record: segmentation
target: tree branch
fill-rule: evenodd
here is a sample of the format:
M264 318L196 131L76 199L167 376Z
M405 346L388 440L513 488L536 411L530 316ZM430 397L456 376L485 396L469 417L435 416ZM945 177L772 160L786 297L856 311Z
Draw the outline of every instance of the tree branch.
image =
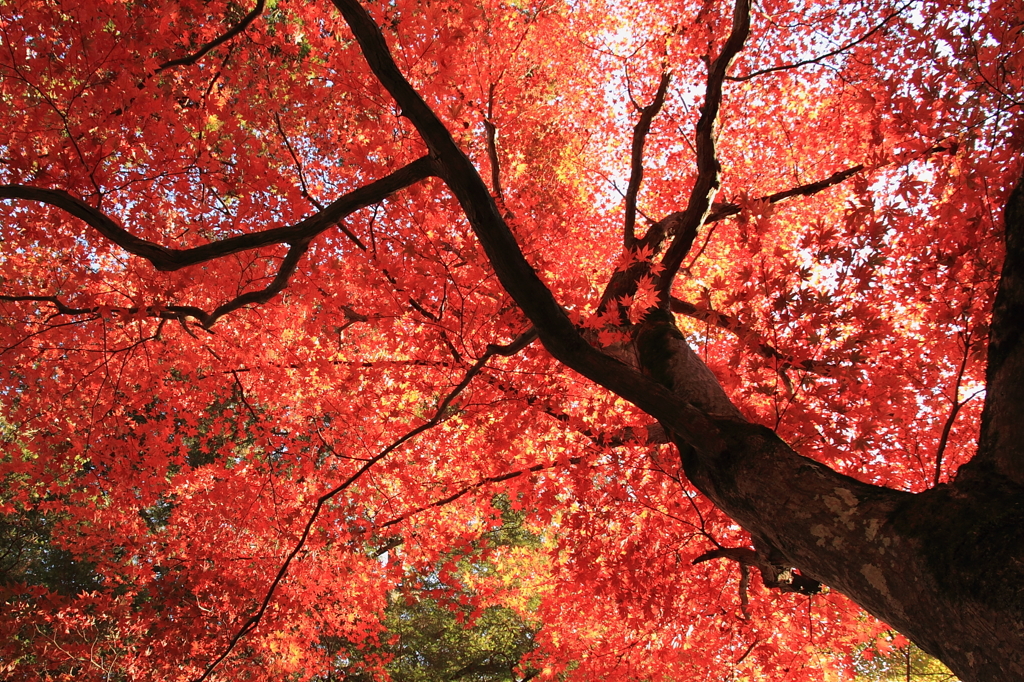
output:
M888 15L878 24L859 38L831 51L816 57L803 60L794 63L772 67L755 71L743 76L727 77L727 80L738 82L746 81L765 74L802 67L806 65L818 63L835 56L867 40L873 35L881 30L887 24L909 6L909 3Z
M758 201L774 204L796 196L810 196L830 187L834 186L859 173L865 169L865 165L859 164L835 173L827 178L762 197ZM742 211L738 203L715 203L705 222L706 223L717 222L733 215L737 215Z
M130 307L126 308L112 307L106 307L109 312L129 317L141 314L147 317L182 321L190 317L204 322L210 315L198 307L190 306L171 305L167 306ZM95 315L102 310L103 306L92 306L84 308L77 308L69 306L56 296L40 295L0 295L0 301L49 303L57 309L55 315Z
M280 267L276 276L268 286L261 290L247 292L238 296L215 309L202 323L204 328L208 329L221 317L248 304L262 304L272 299L286 287L299 262L308 249L310 241L304 240L295 244L289 250Z
M758 569L766 587L787 592L797 592L805 594L813 594L819 591L821 584L817 581L793 572L792 568L780 566L770 556L770 552L762 549L738 548L727 548L723 547L706 552L693 560L691 564L696 565L714 559L727 558L738 563L743 567L754 567ZM741 589L741 602L745 614L745 585ZM747 580L741 579L741 584Z
M1008 198L1004 214L1005 232L1005 256L999 285L993 308L990 329L985 403L983 411L978 453L961 471L989 474L1024 485L1024 450L1019 446L1024 440L1024 336L1024 173Z
M175 67L194 64L211 51L217 47L243 32L263 11L265 7L265 0L257 0L256 6L237 24L230 29L213 40L205 44L197 51L189 55L162 63L157 69L156 73Z
M490 165L491 185L492 192L499 202L504 206L504 199L500 177L500 167L497 146L497 128L493 121L494 100L496 83L492 82L489 86L488 93L487 111L484 120L487 154Z
M625 398L672 428L701 450L717 451L724 447L717 428L697 409L682 402L663 386L594 348L581 336L564 311L527 261L478 172L454 141L441 121L404 77L393 60L382 33L358 0L333 0L352 31L371 69L418 131L429 149L437 171L456 197L485 252L501 284L533 323L544 346L555 358L599 384Z
M636 294L638 282L641 277L650 274L651 269L649 261L637 261L630 264L628 268L614 272L606 287L597 310L599 314L603 313L612 300L623 297L630 297ZM838 172L824 179L761 197L757 201L773 204L798 196L810 196L842 182L866 169L864 165L857 165ZM635 242L635 247L649 250L653 255L658 253L666 237L680 232L685 212L676 212L652 224L643 237ZM714 203L703 224L707 225L741 213L741 207L735 203ZM691 240L683 256L693 247ZM689 315L687 311L673 310ZM697 236L694 232L692 240Z
M299 157L292 146L290 141L283 127L279 114L275 111L274 118L277 129L295 165L300 184L300 189L303 196L319 211L323 211L325 208L322 203L310 194L306 181L302 163ZM364 251L366 247L362 247Z
M213 312L209 313L195 306L181 306L177 305L119 308L107 308L112 312L124 314L129 316L139 314L164 319L175 319L183 322L188 317L198 320L204 329L209 329L222 317L248 304L262 304L272 299L286 287L299 262L308 249L309 241L300 241L289 250L272 282L263 289L243 293L216 308ZM71 308L54 296L40 296L26 295L22 296L0 295L0 300L16 302L36 301L49 303L58 309L56 314L65 315L93 314L101 310L100 305L87 308Z
M667 307L673 280L700 227L705 223L719 186L720 166L717 159L714 138L714 130L721 104L723 82L730 64L742 49L750 29L750 0L736 0L730 34L720 54L709 66L704 106L696 128L696 151L698 175L679 224L679 232L670 245L661 261L665 269L658 282L658 289L662 304Z
M631 174L625 197L624 240L624 248L628 250L633 248L636 242L635 229L638 196L644 173L643 164L643 151L646 139L654 119L663 107L671 77L670 72L665 72L662 76L653 102L642 109L640 119L634 128L631 151Z
M673 296L670 300L670 308L673 313L684 315L707 323L735 334L746 344L764 358L779 361L783 370L790 368L827 376L835 369L832 365L808 359L798 360L792 356L783 354L765 341L754 331L734 317L706 308L702 308Z
M427 510L447 505L472 492L489 484L507 481L528 474L555 468L566 461L570 464L579 464L582 460L578 457L565 460L539 464L502 474L482 478L461 488L456 492L429 504L418 507L378 525L376 529L380 530L400 523L415 515Z
M157 270L172 271L236 253L275 244L308 242L355 211L379 202L398 191L435 174L435 169L430 158L422 157L380 179L349 192L316 213L295 224L231 237L186 249L173 249L136 237L100 210L62 190L15 185L0 185L0 197L28 200L57 207L82 220L112 242L132 254L149 260Z

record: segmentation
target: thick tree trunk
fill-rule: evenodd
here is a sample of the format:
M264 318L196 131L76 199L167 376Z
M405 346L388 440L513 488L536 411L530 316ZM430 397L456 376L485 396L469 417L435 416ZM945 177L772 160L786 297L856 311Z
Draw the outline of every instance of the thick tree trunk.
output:
M943 660L963 681L1024 680L1024 489L1012 483L993 479L948 485L914 495L866 485L795 454L768 429L744 422L719 423L728 443L727 449L711 458L678 441L685 471L692 482L755 537L755 544L768 562L780 570L790 567L843 593L878 618L902 632L929 653Z
M964 682L1024 679L1024 487L1021 483L1024 365L1024 181L1012 193L1006 210L1007 255L993 319L987 400L978 455L956 481L916 495L864 484L795 453L769 429L745 421L685 342L667 311L650 315L637 337L637 355L646 374L709 417L724 445L719 448L703 447L684 435L673 434L688 479L754 537L766 583L775 583L790 567L841 592L945 662Z

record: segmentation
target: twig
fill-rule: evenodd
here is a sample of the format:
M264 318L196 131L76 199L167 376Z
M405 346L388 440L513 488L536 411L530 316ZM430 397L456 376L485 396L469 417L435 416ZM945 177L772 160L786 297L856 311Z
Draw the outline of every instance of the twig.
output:
M671 77L670 72L664 72L662 76L653 102L640 110L641 114L640 119L634 128L631 152L631 174L625 197L624 238L624 248L628 250L633 248L636 242L635 229L638 196L644 173L643 164L643 152L646 138L649 133L653 120L663 107Z
M829 52L816 57L803 60L791 64L781 65L755 71L743 76L726 77L729 81L740 82L749 80L758 76L774 72L798 68L806 65L818 63L837 55L865 41L883 28L912 3L907 3L902 7L888 15L878 24L859 38Z
M243 32L263 11L265 7L265 0L257 0L257 4L252 11L245 16L241 21L230 29L213 40L205 44L197 51L189 55L162 63L157 69L156 73L179 66L193 65L212 50Z

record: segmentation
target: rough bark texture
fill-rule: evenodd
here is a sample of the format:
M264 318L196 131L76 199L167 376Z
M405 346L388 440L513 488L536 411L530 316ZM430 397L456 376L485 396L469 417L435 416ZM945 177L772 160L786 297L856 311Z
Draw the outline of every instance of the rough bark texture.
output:
M906 634L926 651L944 661L965 681L1024 679L1024 489L1015 477L1020 462L1023 346L1020 331L1024 323L1024 279L1019 271L1024 261L1023 184L1012 194L1006 213L1008 249L994 317L988 393L980 452L971 469L957 481L916 495L864 484L797 454L768 429L744 420L721 405L727 398L705 369L692 367L696 357L666 314L652 314L638 338L638 357L647 373L682 399L699 408L713 420L726 446L717 452L696 447L683 436L674 435L688 479L754 536L759 553L772 555L767 563L798 568L800 572L844 593L875 616Z

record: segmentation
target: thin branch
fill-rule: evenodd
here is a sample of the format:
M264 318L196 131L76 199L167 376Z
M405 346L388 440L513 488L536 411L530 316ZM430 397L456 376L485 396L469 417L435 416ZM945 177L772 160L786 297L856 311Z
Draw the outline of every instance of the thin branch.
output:
M242 384L237 371L231 371L235 383L237 388L239 397L249 412L255 423L259 421L257 414L246 396L244 387Z
M696 128L696 159L698 175L681 219L678 232L662 258L664 271L658 282L658 290L662 305L667 306L673 280L700 227L705 223L719 186L720 165L717 159L714 138L714 130L721 105L723 83L730 64L742 49L750 29L750 0L736 0L730 34L720 54L709 66L704 106Z
M554 468L564 463L557 461L544 464L537 464L526 468L488 477L484 477L473 483L465 486L456 492L429 504L418 507L397 517L391 519L377 526L376 529L383 529L397 524L415 515L434 508L438 508L447 505L472 492L489 484L507 481L528 474ZM565 460L570 464L579 464L583 459L576 457ZM392 548L399 543L394 544L388 543Z
M213 40L205 44L197 51L189 55L162 63L157 69L156 73L175 67L194 64L215 48L242 33L265 9L265 0L257 0L257 4L252 11L245 16L241 21L230 29Z
M319 497L298 541L289 553L268 589L258 609L242 626L232 638L225 649L194 682L202 682L208 678L222 661L230 654L241 640L258 626L271 602L278 587L285 577L292 562L305 545L314 525L326 503L347 489L366 473L372 466L405 443L444 421L448 408L494 355L511 355L525 347L537 337L532 327L507 346L489 345L486 351L465 374L462 380L445 398L438 406L433 417L428 421L410 430L364 463L359 469L338 486Z
M747 648L743 654L733 664L737 666L743 662L760 642L757 638ZM743 575L746 576L749 582L749 571Z
M956 372L956 378L953 384L952 406L949 410L949 415L942 427L942 433L939 437L939 443L935 450L935 475L932 481L932 485L938 485L942 477L942 459L945 455L946 447L949 443L949 435L953 429L953 425L956 421L956 417L966 404L983 393L985 389L978 389L962 400L959 397L959 389L964 381L964 374L967 369L967 362L971 352L971 341L965 341L964 356L959 367Z
M312 239L356 211L379 202L400 190L435 174L434 164L429 157L422 157L380 179L351 191L316 213L295 224L231 237L186 249L173 249L136 237L100 210L62 190L16 185L0 185L0 198L24 199L54 206L84 221L108 239L130 253L149 260L157 270L172 271L243 251L275 244L295 244Z
M711 560L722 558L726 558L748 566L756 566L756 554L755 550L748 548L727 548L723 547L708 551L693 560L691 564L696 565Z
M832 365L808 359L798 360L792 356L783 354L765 341L754 331L734 317L706 308L702 308L672 296L670 300L670 308L672 312L696 319L735 334L746 344L764 358L779 361L782 370L791 368L827 376L835 369Z
M499 159L497 149L497 128L493 122L496 81L489 84L488 93L487 111L484 120L486 136L486 144L487 154L490 165L491 189L498 201L504 206L504 198L501 185Z
M859 164L837 172L825 179L799 186L759 198L757 201L773 204L798 196L809 196L841 183L851 177L865 170L865 165ZM715 203L705 222L706 223L716 222L731 216L739 214L742 210L738 203Z
M750 616L749 609L749 605L748 592L750 580L750 567L741 563L739 567L741 576L738 589L741 605L741 612L744 618L749 620ZM746 654L738 660L742 661Z
M776 66L752 72L743 76L727 76L727 80L738 82L746 81L765 74L798 68L811 64L815 64L840 54L854 47L867 40L882 29L894 18L911 4L907 3L902 7L888 15L878 24L862 36L840 47L821 55L790 64Z
M636 242L635 229L638 196L644 173L643 164L643 152L646 139L654 119L663 107L671 77L670 72L664 72L662 76L654 99L651 104L641 109L641 116L634 129L631 151L631 174L625 197L624 248L628 250L633 248Z

